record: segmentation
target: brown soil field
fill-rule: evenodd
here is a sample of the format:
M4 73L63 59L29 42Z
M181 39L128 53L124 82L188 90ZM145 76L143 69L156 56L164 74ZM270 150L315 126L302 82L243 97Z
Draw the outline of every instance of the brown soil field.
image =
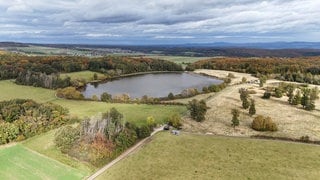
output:
M320 100L316 100L316 110L312 111L307 111L302 109L301 106L292 106L287 101L288 97L284 96L281 98L272 97L267 100L261 98L264 92L264 88L260 88L258 84L237 84L237 81L243 77L245 77L249 80L256 79L247 74L231 72L236 76L234 83L222 91L212 95L207 100L207 104L209 108L207 112L205 121L198 123L188 118L184 118L184 130L192 132L233 136L269 135L268 136L282 137L299 138L302 136L308 135L311 140L320 140ZM278 127L278 132L259 132L251 129L251 125L253 118L257 115L270 116ZM254 99L256 103L256 115L249 117L248 110L244 110L241 106L240 96L238 92L239 88L245 88L256 91L256 94L251 94L250 98ZM231 125L231 120L232 118L231 111L234 107L240 110L240 125L234 129ZM214 76L224 78L229 72L227 71L201 70L201 73L205 73ZM264 87L271 86L280 81L276 80L268 80ZM200 70L195 71L200 73Z

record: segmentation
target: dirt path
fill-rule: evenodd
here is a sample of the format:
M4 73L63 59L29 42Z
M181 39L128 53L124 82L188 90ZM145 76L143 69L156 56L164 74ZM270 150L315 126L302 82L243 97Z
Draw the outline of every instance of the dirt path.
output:
M91 180L92 180L96 178L108 169L114 165L118 162L125 158L135 151L140 147L146 143L152 136L159 132L163 130L163 126L161 126L153 131L150 136L142 140L138 143L132 147L127 150L122 154L118 157L103 167L95 173L86 179Z

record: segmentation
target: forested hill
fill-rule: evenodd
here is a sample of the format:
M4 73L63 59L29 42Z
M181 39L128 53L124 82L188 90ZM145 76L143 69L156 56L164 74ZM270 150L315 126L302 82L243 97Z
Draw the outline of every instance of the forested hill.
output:
M303 83L320 84L320 57L314 57L292 58L227 58L213 58L199 61L189 65L186 69L189 70L200 69L202 68L207 69L224 70L241 72L253 74L258 75L277 75L277 78L283 80L299 82Z
M161 71L183 71L181 66L169 61L155 59L140 57L127 57L111 56L96 58L69 56L25 56L10 54L2 54L0 57L0 80L9 79L16 79L16 82L20 84L38 86L48 88L56 88L70 86L70 80L66 79L60 79L59 74L64 73L74 72L88 70L102 73L110 77L118 76L124 74L128 74L140 72Z
M73 52L91 52L90 56L111 54L114 52L118 53L120 52L128 55L133 54L149 54L164 55L183 56L206 57L220 56L233 57L291 57L320 56L320 43L297 42L287 43L282 42L268 43L249 43L245 44L223 43L201 44L191 44L169 45L97 45L75 44L33 44L9 42L0 42L0 48L15 52L24 53L35 53L37 48L53 48L57 50ZM27 48L32 46L36 49L31 48L32 52Z

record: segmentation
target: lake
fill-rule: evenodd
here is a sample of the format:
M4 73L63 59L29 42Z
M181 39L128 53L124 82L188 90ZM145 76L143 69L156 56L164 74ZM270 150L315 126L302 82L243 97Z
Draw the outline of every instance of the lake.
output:
M106 92L113 95L128 94L132 98L140 98L145 95L149 97L167 97L170 92L176 95L181 93L184 89L193 88L198 89L201 93L203 86L208 86L214 84L219 84L224 81L217 79L193 73L187 73L165 73L149 74L139 75L121 78L106 82L100 83L96 85L92 84L87 84L83 94L86 98L90 98L95 94L98 98L102 93Z

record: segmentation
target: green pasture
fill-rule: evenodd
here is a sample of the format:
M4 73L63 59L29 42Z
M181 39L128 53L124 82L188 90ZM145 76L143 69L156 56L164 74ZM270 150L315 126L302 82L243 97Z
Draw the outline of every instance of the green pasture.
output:
M59 180L66 179L64 180L81 179L88 175L86 172L78 170L54 160L53 160L35 152L29 150L25 148L21 145L16 145L9 147L0 149L0 179L8 179L12 180L17 179L30 179L34 180L41 179L55 179Z
M278 141L261 140L245 138L236 138L186 134L182 133L180 136L173 135L168 132L163 132L156 135L151 142L138 151L116 164L108 170L103 173L98 179L126 180L137 179L180 179L184 180L203 179L300 179L319 179L320 175L320 146Z

